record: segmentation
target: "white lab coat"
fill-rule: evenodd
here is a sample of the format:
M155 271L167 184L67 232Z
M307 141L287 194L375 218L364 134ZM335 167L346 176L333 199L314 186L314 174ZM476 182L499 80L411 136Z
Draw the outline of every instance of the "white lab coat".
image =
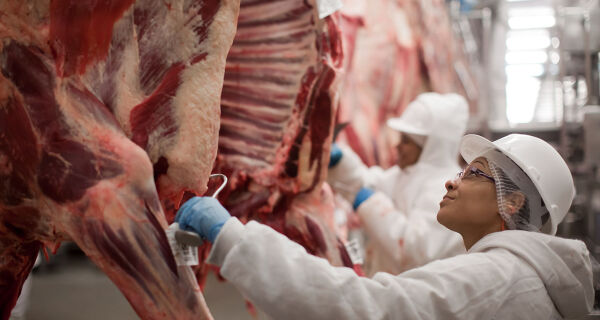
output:
M253 221L243 226L236 218L231 218L226 223L218 236L207 261L220 267L221 274L255 305L274 319L362 319L549 319L581 317L592 309L594 296L591 267L588 251L582 242L526 231L506 231L489 234L476 243L467 254L433 262L397 275L378 273L371 279L357 276L351 268L332 267L326 260L308 254L304 248L268 227Z
M418 105L417 107L430 108L432 132L429 134L417 163L402 170L397 166L384 170L379 167L367 168L360 159L349 147L341 146L343 155L339 163L329 170L327 179L333 189L351 202L362 185L378 191L376 195L363 202L357 211L363 223L367 240L367 246L365 271L369 276L380 271L396 274L432 261L457 255L465 252L461 237L438 223L436 216L439 209L439 203L446 192L444 182L454 178L461 169L458 165L458 151L461 137L464 133L468 116L466 108L456 105Z

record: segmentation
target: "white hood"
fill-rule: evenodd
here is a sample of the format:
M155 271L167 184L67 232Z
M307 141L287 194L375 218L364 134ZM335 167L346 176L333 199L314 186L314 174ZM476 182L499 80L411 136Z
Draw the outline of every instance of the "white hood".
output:
M403 132L428 136L419 159L418 163L424 163L443 167L448 165L457 163L459 146L461 139L465 132L469 114L467 102L463 97L457 94L447 94L425 93L418 96L417 99L409 104L401 117L388 120L387 125L396 130Z
M522 259L533 268L542 280L554 304L564 318L574 318L586 315L591 311L594 301L594 293L592 275L592 269L588 250L583 242L533 232L514 230L498 232L487 235L474 245L468 252L482 252L496 248L503 248L510 251Z

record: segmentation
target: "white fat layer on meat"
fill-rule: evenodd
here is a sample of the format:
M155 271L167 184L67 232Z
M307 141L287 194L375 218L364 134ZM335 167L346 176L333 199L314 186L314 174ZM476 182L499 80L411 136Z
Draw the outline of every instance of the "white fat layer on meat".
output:
M214 19L207 38L203 43L208 54L205 59L187 68L182 74L182 84L178 89L174 100L176 121L179 125L178 132L172 141L163 141L162 148L169 148L164 151L169 161L168 176L181 186L201 192L206 191L206 186L216 155L218 138L220 110L220 97L223 80L225 60L230 43L223 46L223 39L228 38L232 41L236 26L230 22L235 21L237 13L235 1L224 1Z
M357 16L362 17L367 11L368 2L360 0L346 0L343 2L343 6L340 11L343 15L350 16Z
M255 168L263 168L268 166L271 164L262 160L250 158L243 156L235 155L231 155L227 157L232 164L237 164L244 167Z
M309 133L304 138L299 155L298 164L299 182L301 183L300 188L303 189L307 188L314 180L310 178L318 174L317 165L318 161L311 162L310 159L312 145Z
M115 108L113 112L119 123L127 135L131 137L132 131L131 124L129 120L131 111L134 107L143 101L145 97L139 85L140 84L139 73L140 54L136 41L128 41L122 53L122 61L117 72L117 76L118 82L116 88ZM125 19L121 19L118 23L125 22Z
M396 37L399 45L406 47L412 47L416 45L415 42L416 37L413 35L412 28L410 27L408 18L405 11L399 8L395 8L393 11L394 19L392 20L394 23L396 32Z
M8 38L13 39L19 39L19 43L33 45L45 51L49 49L47 41L49 33L49 25L47 22L49 19L49 2L45 0L30 0L28 1L0 1L0 12L2 15L2 23L0 23L0 39ZM4 44L0 41L0 50Z

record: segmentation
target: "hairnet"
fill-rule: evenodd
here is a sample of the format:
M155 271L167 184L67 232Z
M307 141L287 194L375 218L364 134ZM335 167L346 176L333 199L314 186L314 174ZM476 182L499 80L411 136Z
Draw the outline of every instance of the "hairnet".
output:
M495 179L496 191L499 213L505 222L508 229L512 229L532 231L539 231L550 216L537 189L531 180L521 168L499 150L494 149L486 152L483 157L487 159L494 179ZM511 214L511 198L516 193L521 193L525 198L524 202L516 213Z

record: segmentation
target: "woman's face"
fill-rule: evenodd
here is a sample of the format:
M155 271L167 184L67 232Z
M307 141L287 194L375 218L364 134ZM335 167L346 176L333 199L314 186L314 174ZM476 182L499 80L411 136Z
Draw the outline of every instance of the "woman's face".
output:
M401 133L400 140L399 144L397 146L398 156L398 160L397 165L402 169L414 164L417 162L420 156L422 149L416 142L410 138L407 134Z
M437 215L437 219L440 223L448 228L465 236L465 234L486 234L499 225L502 221L498 213L498 208L496 196L496 190L494 182L484 176L479 174L475 174L476 170L470 169L470 167L480 170L486 175L491 177L492 175L486 159L481 157L471 162L463 174L462 178L458 178L452 181L447 181L445 185L447 192L440 203L440 209Z

